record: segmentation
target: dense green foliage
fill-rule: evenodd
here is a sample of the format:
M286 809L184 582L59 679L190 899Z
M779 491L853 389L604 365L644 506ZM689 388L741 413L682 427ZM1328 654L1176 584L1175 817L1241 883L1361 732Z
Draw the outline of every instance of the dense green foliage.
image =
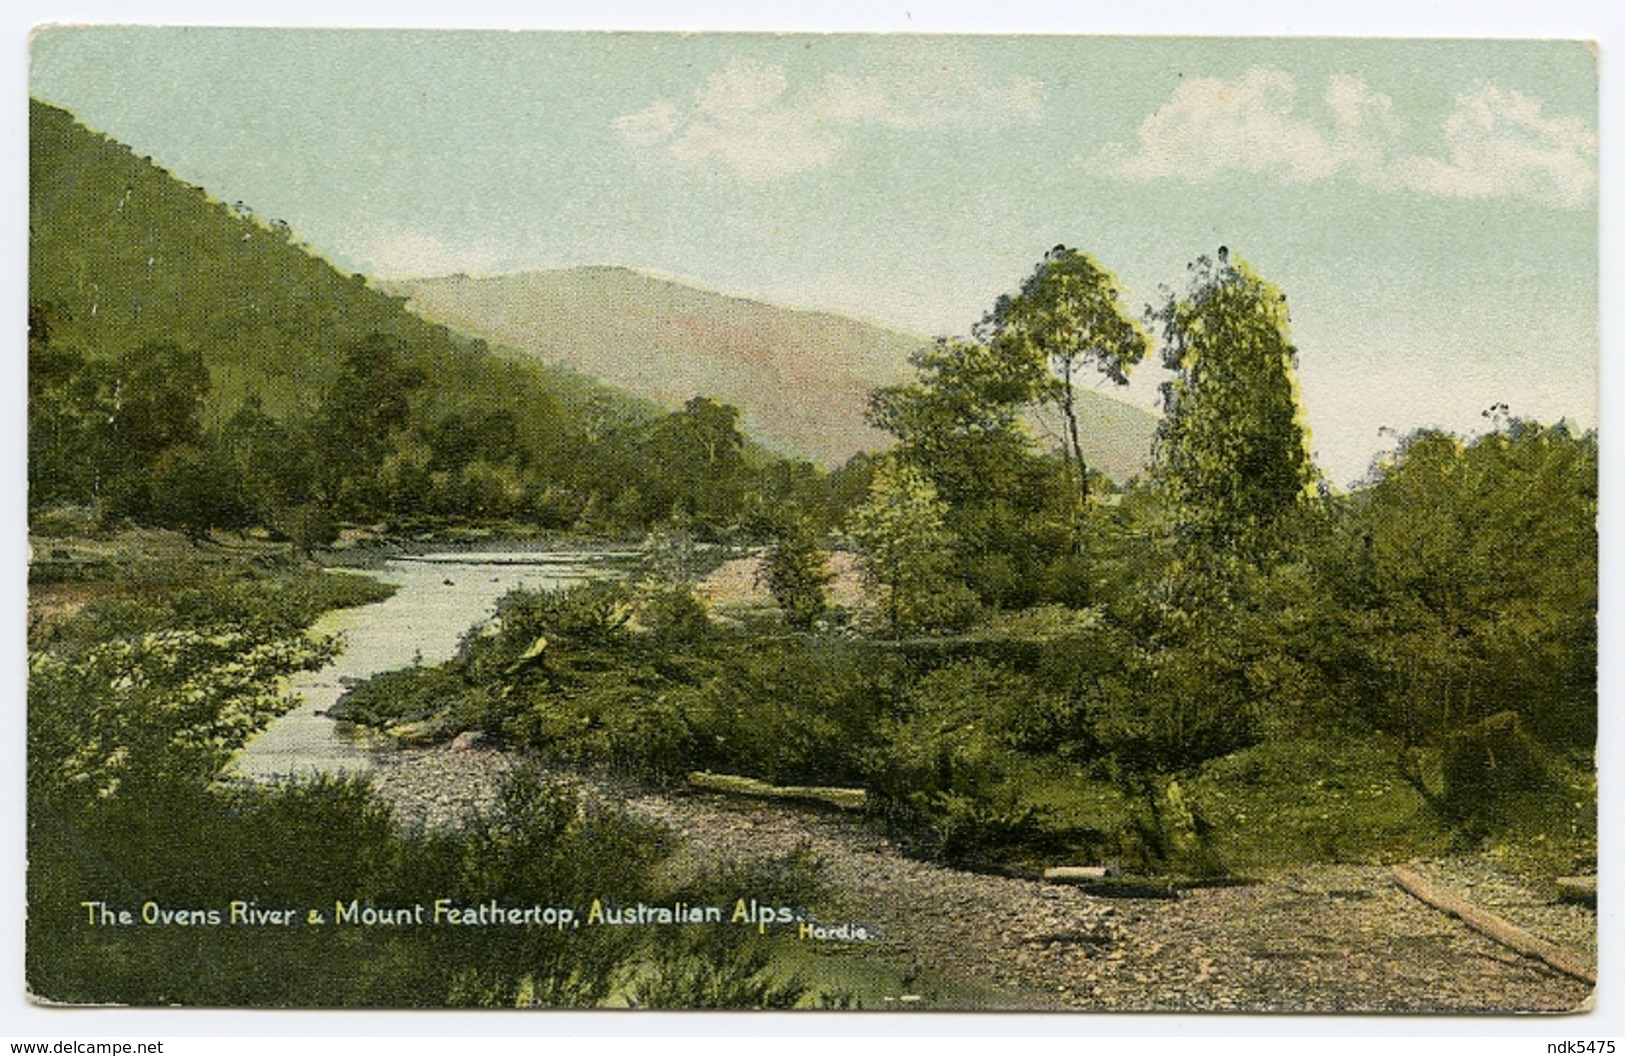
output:
M1349 613L1348 635L1362 646L1366 687L1362 700L1383 726L1412 743L1510 710L1545 742L1579 747L1591 744L1596 735L1597 447L1594 436L1577 437L1565 427L1514 421L1467 444L1450 435L1427 431L1410 437L1370 485L1347 500L1333 553L1337 575L1329 580Z
M1038 377L1029 358L1009 355L987 342L944 340L914 355L919 378L914 384L877 390L871 401L871 420L898 438L898 446L888 457L922 475L945 505L939 519L951 539L952 565L982 603L1017 609L1044 601L1081 601L1085 593L1072 568L1079 541L1075 491L1067 484L1065 462L1043 454L1023 421L1022 411L1037 394Z
M810 630L829 610L828 585L833 576L810 523L804 518L798 518L778 527L764 556L762 574L772 595L790 626L800 630Z
M617 898L653 897L654 832L610 811L583 810L572 791L520 778L496 811L458 835L401 832L362 785L318 781L274 791L214 791L174 785L53 817L36 826L31 862L30 987L56 1000L162 1005L394 1007L464 1005L590 1006L604 1001L635 957L633 936L604 928L572 933L546 927L476 928L339 924L335 906L399 907L447 896L466 906L494 899L506 905L581 904L612 890ZM276 926L90 925L83 901L101 901L138 915L148 904L171 909L212 909L229 920L229 902L242 900L264 909L298 907L297 922ZM323 925L305 919L312 907L326 916Z
M885 627L894 634L965 625L974 617L974 601L966 587L952 576L954 536L946 526L947 506L939 498L935 487L921 472L905 462L886 462L879 467L872 481L868 500L851 513L847 531L863 556L864 579L877 596Z
M669 840L662 831L516 764L494 806L456 829L402 828L361 781L301 780L268 787L215 782L223 761L288 701L275 676L317 663L333 643L305 639L302 627L327 604L377 599L370 580L300 571L214 575L194 565L167 570L173 590L164 596L109 585L104 600L40 629L30 665L28 982L32 992L53 1001L161 1005L378 1007L506 1006L579 1007L627 1000L681 1007L775 1007L828 996L780 971L776 954L791 937L743 926L711 928L702 937L711 959L702 977L664 970L674 951L695 945L692 929L360 923L340 918L340 907L385 910L449 899L455 906L566 906L585 916L595 898L613 904L732 903L742 892L790 906L810 905L820 891L809 863L779 863L684 878L658 875ZM232 903L295 914L271 922L233 920ZM160 913L198 915L166 924Z
M1171 295L1156 315L1163 327L1164 365L1176 374L1163 388L1165 415L1157 435L1156 478L1166 494L1182 536L1194 546L1232 549L1256 546L1311 489L1316 477L1310 460L1295 376L1297 350L1291 343L1285 297L1276 287L1221 249L1217 265L1204 257L1193 263L1189 293L1177 299Z
M974 340L943 339L915 354L916 382L879 389L871 397L870 422L898 438L891 457L923 475L945 504L941 517L961 583L951 583L949 590L969 589L981 603L1011 609L1056 602L1082 606L1093 601L1090 576L1081 557L1090 544L1091 472L1083 456L1080 375L1090 367L1120 385L1149 347L1142 327L1124 312L1118 280L1089 256L1059 245L1046 256L1016 294L1002 296L979 326ZM1059 410L1065 423L1059 450L1044 450L1030 423L1045 410ZM957 601L944 610L957 615L965 610Z
M1595 834L1586 782L1595 727L1596 437L1512 420L1471 441L1418 433L1350 496L1315 490L1299 421L1285 308L1278 291L1241 264L1197 262L1191 295L1162 309L1165 331L1181 352L1153 477L1077 509L1062 460L1041 452L1020 417L1035 375L1010 341L942 341L917 355L918 382L877 391L872 416L900 439L896 451L852 469L868 491L840 524L867 586L867 611L831 614L811 636L820 557L804 523L764 554L763 569L786 625L713 621L678 580L508 598L494 633L473 637L455 664L360 686L345 706L383 727L425 722L446 737L475 715L494 736L573 759L673 777L693 768L732 771L776 782L862 784L901 839L922 853L956 862L1116 857L1141 866L1204 874L1257 865L1271 855L1241 829L1273 814L1286 821L1279 859L1401 854L1495 834L1529 833L1543 810L1580 858ZM1303 795L1304 774L1316 774L1326 794Z

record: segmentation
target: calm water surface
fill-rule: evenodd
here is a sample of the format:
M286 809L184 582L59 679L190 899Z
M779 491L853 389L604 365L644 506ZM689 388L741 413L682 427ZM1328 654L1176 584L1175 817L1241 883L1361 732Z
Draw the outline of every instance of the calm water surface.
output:
M383 747L369 732L324 716L351 681L418 663L435 664L453 658L458 641L469 628L494 614L496 601L514 587L555 588L619 574L626 552L594 551L491 551L431 554L395 559L369 575L398 586L396 594L380 603L327 612L312 628L314 634L342 633L346 646L334 662L319 671L302 673L290 679L290 687L302 702L250 741L228 767L228 774L261 781L290 776L357 774L373 767L373 753Z

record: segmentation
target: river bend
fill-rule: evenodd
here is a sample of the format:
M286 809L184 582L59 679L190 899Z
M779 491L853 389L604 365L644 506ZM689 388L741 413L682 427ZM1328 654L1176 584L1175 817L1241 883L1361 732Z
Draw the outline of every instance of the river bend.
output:
M374 753L383 747L370 732L326 717L349 683L415 664L437 664L451 659L464 632L493 615L498 599L514 588L556 588L619 574L628 553L616 551L491 551L434 553L392 559L370 575L397 586L396 593L382 602L326 612L311 629L312 634L343 634L344 650L326 668L293 676L288 683L301 702L248 742L227 768L229 775L262 782L293 776L344 775L369 772L374 766Z

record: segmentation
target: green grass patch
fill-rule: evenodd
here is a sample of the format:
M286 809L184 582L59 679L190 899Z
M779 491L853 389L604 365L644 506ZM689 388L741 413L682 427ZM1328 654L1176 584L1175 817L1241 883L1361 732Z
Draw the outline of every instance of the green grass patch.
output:
M1205 851L1231 871L1309 862L1385 862L1444 852L1451 848L1451 834L1415 787L1404 777L1398 757L1377 740L1348 737L1338 739L1269 741L1206 763L1183 786Z
M1119 786L1098 779L1087 771L1053 760L1034 760L1020 789L1023 800L1043 812L1049 827L1059 834L1074 840L1082 857L1109 854L1116 839L1132 822L1134 813L1132 801Z

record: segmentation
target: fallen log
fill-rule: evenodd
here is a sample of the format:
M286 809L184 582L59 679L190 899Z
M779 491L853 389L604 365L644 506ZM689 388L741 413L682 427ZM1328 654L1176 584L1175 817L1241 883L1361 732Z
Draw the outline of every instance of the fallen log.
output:
M1106 866L1071 866L1046 868L1042 875L1046 882L1069 884L1080 887L1089 894L1101 897L1175 899L1181 896L1179 888L1171 883L1124 876Z
M867 794L865 789L818 786L781 786L747 777L707 772L692 772L687 776L690 786L707 790L759 798L793 801L816 802L843 810L861 811L867 808Z
M1597 906L1597 877L1593 875L1584 876L1560 877L1555 881L1559 898L1564 901L1581 903L1593 907Z
M1043 878L1049 881L1083 883L1096 881L1119 874L1109 866L1063 866L1046 868L1043 872Z
M1562 973L1591 984L1596 985L1596 970L1593 962L1581 954L1541 939L1495 915L1438 888L1410 869L1396 865L1391 867L1391 874L1400 887L1427 904L1461 920L1466 924L1495 941L1520 953L1540 960Z

